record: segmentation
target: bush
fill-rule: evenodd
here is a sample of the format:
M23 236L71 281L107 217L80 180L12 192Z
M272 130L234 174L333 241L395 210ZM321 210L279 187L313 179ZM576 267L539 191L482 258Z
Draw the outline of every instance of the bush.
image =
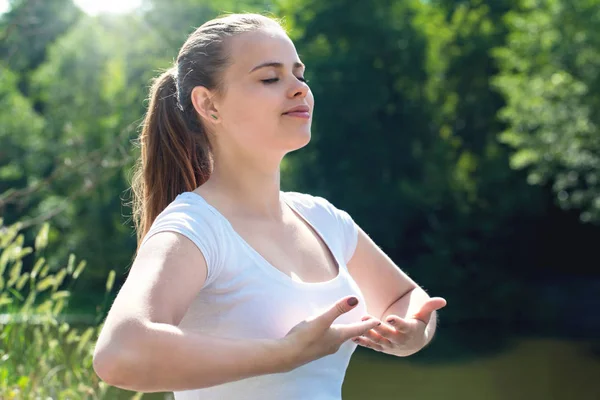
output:
M141 398L141 393L136 394L109 386L98 378L92 367L93 351L101 328L102 310L94 317L93 322L82 326L72 326L63 311L67 305L72 293L70 289L85 269L85 261L76 262L75 256L71 254L66 266L53 272L42 254L48 243L49 224L44 224L36 236L33 248L24 246L25 238L18 223L7 227L0 221L0 399L68 399ZM106 297L112 290L115 273L110 271L106 286ZM23 265L31 266L27 272L23 272Z

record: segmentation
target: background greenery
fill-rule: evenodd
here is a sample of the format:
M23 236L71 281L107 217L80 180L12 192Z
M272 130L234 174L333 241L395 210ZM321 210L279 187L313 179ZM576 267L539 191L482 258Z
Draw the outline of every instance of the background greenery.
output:
M316 101L312 141L306 148L288 155L282 167L282 187L323 196L350 213L396 263L432 295L446 297L449 306L441 312L439 333L430 347L405 361L357 350L344 387L344 398L364 398L360 388L369 387L393 398L402 398L403 376L416 380L435 377L446 398L563 398L600 399L600 386L592 377L599 374L600 278L597 247L600 233L600 0L399 0L377 1L331 0L227 0L147 0L132 14L89 16L68 1L11 0L9 11L0 15L0 214L3 218L0 269L0 313L36 315L53 311L37 324L1 319L0 397L19 398L26 393L61 398L111 397L92 372L89 356L99 324L131 265L135 242L128 204L130 171L137 154L133 145L145 110L149 80L171 64L187 35L203 22L223 12L257 11L283 17L304 63ZM505 381L473 386L468 376L478 376L477 364L461 373L450 373L449 362L478 362L492 356L507 358L482 368ZM37 287L36 265L53 278L49 296L34 296L38 307L48 300L65 302L37 310L25 304ZM84 363L73 362L68 332L90 337L77 351L87 355ZM74 373L74 377L39 381L56 368ZM59 330L66 314L89 322ZM84 273L74 279L74 255L87 262ZM502 375L520 365L532 365L521 377ZM416 399L441 398L425 388L409 396ZM56 343L35 339L36 325ZM443 368L439 374L417 372L419 367ZM566 361L569 369L543 369ZM373 372L382 362L380 371L397 371L397 376ZM564 386L548 390L560 375ZM107 277L116 290L107 291ZM43 246L35 244L41 233Z

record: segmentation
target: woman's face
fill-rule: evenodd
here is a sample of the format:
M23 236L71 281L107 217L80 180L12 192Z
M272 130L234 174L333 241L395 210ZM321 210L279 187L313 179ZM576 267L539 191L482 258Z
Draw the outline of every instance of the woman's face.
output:
M287 152L301 148L309 142L314 101L312 93L304 81L304 70L293 43L281 28L274 27L235 36L227 44L231 63L223 75L224 95L215 101L215 107L218 113L219 121L215 128L219 153L232 151L236 157L242 156L241 152L262 157L282 158ZM286 113L297 106L305 108L291 113Z

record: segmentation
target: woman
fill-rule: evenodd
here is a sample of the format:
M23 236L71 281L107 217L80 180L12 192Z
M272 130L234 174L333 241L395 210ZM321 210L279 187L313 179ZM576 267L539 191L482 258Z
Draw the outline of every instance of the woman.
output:
M106 319L95 350L94 367L98 375L111 385L142 392L175 391L175 399L340 399L344 374L357 344L403 357L417 352L431 340L436 325L435 311L447 304L443 298L430 298L372 242L347 214L322 198L300 193L280 191L280 163L286 153L302 148L309 142L314 98L303 76L304 68L291 41L277 21L255 14L236 14L206 22L190 36L180 51L175 66L155 80L141 136L141 161L133 182L139 246L133 266Z

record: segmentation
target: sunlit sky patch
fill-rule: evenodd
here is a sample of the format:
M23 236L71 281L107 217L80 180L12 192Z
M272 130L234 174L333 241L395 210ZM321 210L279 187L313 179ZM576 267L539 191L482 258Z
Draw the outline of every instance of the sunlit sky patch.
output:
M104 0L100 1L96 0L74 0L74 3L86 13L92 15L96 15L102 13L113 13L117 14L130 12L137 8L142 4L142 0Z
M109 13L120 14L130 12L137 8L141 5L142 1L143 0L72 0L76 5L86 13L92 15L96 15L102 13ZM0 0L0 14L9 10L9 0Z

